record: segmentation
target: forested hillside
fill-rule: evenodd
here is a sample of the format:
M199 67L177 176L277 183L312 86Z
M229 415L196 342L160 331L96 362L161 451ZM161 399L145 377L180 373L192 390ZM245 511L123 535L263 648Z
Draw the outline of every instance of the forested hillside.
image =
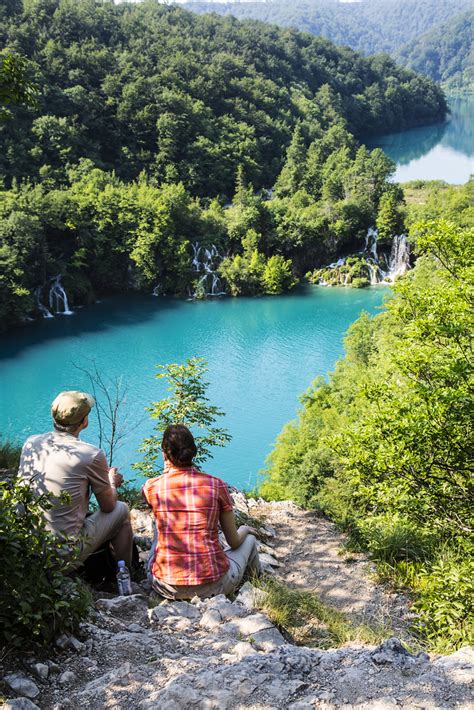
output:
M199 297L225 289L232 294L278 293L293 286L299 277L344 250L362 249L367 229L376 223L381 203L398 215L401 193L387 180L395 167L380 150L368 151L355 139L355 134L388 130L442 119L447 108L441 90L430 80L396 67L387 57L366 59L346 48L337 48L326 40L253 22L241 23L231 18L204 17L153 2L122 6L93 0L27 0L3 6L2 41L8 50L27 55L29 73L39 92L33 105L8 105L0 129L0 168L5 188L0 194L1 327L90 301L102 292L132 289Z
M443 118L445 107L441 94L431 83L398 68L387 59L365 59L346 49L337 48L324 40L252 22L240 23L230 18L200 17L174 7L163 7L154 2L119 6L94 0L25 0L24 7L17 1L3 9L0 44L31 59L33 75L42 93L38 109L12 109L12 119L1 127L0 138L3 147L0 170L8 182L14 177L60 177L66 164L88 157L101 168L113 169L124 179L135 179L143 170L156 179L182 180L195 195L233 194L237 165L242 164L255 187L271 187L278 173L295 123L300 119L311 133L338 116L345 119L351 132L387 132Z
M414 40L399 51L397 59L406 66L426 75L436 81L441 83L449 90L474 90L474 12L472 11L457 16L426 34Z
M471 0L367 0L351 3L339 3L332 0L297 0L293 3L286 3L279 0L268 2L223 3L209 2L189 2L185 6L197 12L215 12L240 18L252 18L308 32L314 35L325 37L340 45L347 45L367 55L385 52L395 55L401 46L417 38L431 29L451 19L457 14L472 9Z
M472 441L469 340L472 332L472 297L474 240L473 181L464 187L451 187L438 183L414 183L407 188L408 225L419 258L414 269L394 286L395 296L388 300L386 312L373 318L365 314L348 330L345 358L339 362L328 380L318 378L303 397L298 420L288 424L280 435L268 462L267 477L260 489L268 498L291 499L323 511L352 533L352 541L372 551L381 572L395 584L411 587L415 594L418 632L440 648L452 648L472 640L472 562Z

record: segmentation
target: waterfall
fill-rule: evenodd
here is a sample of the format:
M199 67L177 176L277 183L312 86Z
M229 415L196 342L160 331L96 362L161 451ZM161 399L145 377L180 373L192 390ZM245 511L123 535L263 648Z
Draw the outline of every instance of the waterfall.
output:
M47 307L43 304L41 300L42 292L42 287L38 286L34 291L35 303L38 309L42 314L44 318L52 318L54 317Z
M402 234L394 237L388 264L389 266L387 277L392 283L398 277L404 275L410 267L410 255L408 241L406 235Z
M67 295L61 283L61 273L51 280L52 282L49 292L48 299L50 309L55 311L56 314L69 315L73 314L69 307Z
M390 254L384 253L378 255L378 233L376 229L371 227L367 232L363 250L347 257L342 257L327 266L315 271L315 281L321 285L342 285L346 286L351 284L350 274L341 272L340 267L347 265L349 258L357 257L357 261L365 262L367 268L369 281L371 286L394 281L410 269L410 254L407 236L403 234L393 237ZM349 267L352 268L353 262L349 260Z
M153 289L151 296L158 297L160 294L161 289L161 285L158 283Z
M222 290L220 278L216 272L217 267L222 258L216 246L213 243L210 248L201 246L196 242L191 245L193 250L192 267L195 272L201 275L198 281L193 297L201 297L204 295L209 297L225 295L225 291Z
M61 281L62 276L59 274L48 281L50 282L49 290L46 285L37 287L33 293L36 306L44 318L54 318L53 314L70 315L74 314L70 309L66 292ZM42 301L45 293L45 288L47 291L47 305Z
M370 253L372 258L377 265L378 261L377 246L378 235L378 231L372 227L369 228L366 236L365 247L364 251Z

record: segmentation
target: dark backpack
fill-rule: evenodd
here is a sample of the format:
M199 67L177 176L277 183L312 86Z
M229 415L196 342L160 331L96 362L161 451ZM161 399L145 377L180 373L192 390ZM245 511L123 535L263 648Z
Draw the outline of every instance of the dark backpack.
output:
M103 584L111 583L115 583L117 571L117 562L112 554L109 542L105 542L94 552L86 559L78 574L88 583L95 587L99 587ZM132 550L132 557L131 574L134 579L139 578L143 578L144 574L140 574L142 570L142 566L139 557L139 551L134 541L133 543Z

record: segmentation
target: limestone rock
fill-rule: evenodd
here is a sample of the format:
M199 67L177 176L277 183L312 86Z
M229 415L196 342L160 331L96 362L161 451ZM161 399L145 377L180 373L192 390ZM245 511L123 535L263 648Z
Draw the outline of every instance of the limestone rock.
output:
M274 567L279 567L281 566L279 562L271 555L267 553L264 552L259 554L259 558L262 565Z
M130 512L130 518L133 530L139 535L145 535L148 537L153 537L153 517L151 513L147 511L136 509L132 509Z
M414 664L426 662L430 658L422 652L415 656L405 649L399 639L392 637L384 642L371 653L371 660L378 665L388 665L392 664L406 668Z
M73 682L76 678L76 676L74 672L70 671L66 671L61 674L59 678L59 682L61 685L65 685Z
M4 676L3 680L12 690L20 696L23 696L27 698L36 698L40 692L38 687L31 679L24 675L19 673L11 673Z
M49 666L43 663L33 663L31 667L32 672L41 680L47 680L49 673Z
M243 605L247 609L251 610L251 609L260 607L268 596L268 593L255 587L249 582L245 582L236 598L236 602Z
M442 657L436 660L433 664L436 669L442 671L448 675L451 682L472 684L474 681L474 648L465 646L449 656Z
M25 697L18 697L20 698L11 699L7 700L4 704L0 705L2 710L40 710L38 706L29 699Z
M251 643L242 641L237 643L233 649L232 654L239 660L248 656L254 655L257 651L252 645Z
M196 606L187 602L181 601L174 602L161 604L148 611L148 615L151 622L162 623L171 617L179 617L191 620L195 620L200 617L200 613Z
M133 594L128 596L119 596L111 598L105 598L97 600L96 605L98 609L111 613L119 613L123 611L129 611L144 605L146 606L146 600L142 594Z

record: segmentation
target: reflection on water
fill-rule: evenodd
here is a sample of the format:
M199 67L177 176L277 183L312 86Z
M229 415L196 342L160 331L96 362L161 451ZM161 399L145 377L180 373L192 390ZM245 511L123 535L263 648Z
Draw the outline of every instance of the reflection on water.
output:
M366 141L369 148L380 147L398 164L395 179L402 182L417 179L442 179L450 183L465 183L474 169L474 96L451 99L449 103L451 114L446 122L379 137Z

